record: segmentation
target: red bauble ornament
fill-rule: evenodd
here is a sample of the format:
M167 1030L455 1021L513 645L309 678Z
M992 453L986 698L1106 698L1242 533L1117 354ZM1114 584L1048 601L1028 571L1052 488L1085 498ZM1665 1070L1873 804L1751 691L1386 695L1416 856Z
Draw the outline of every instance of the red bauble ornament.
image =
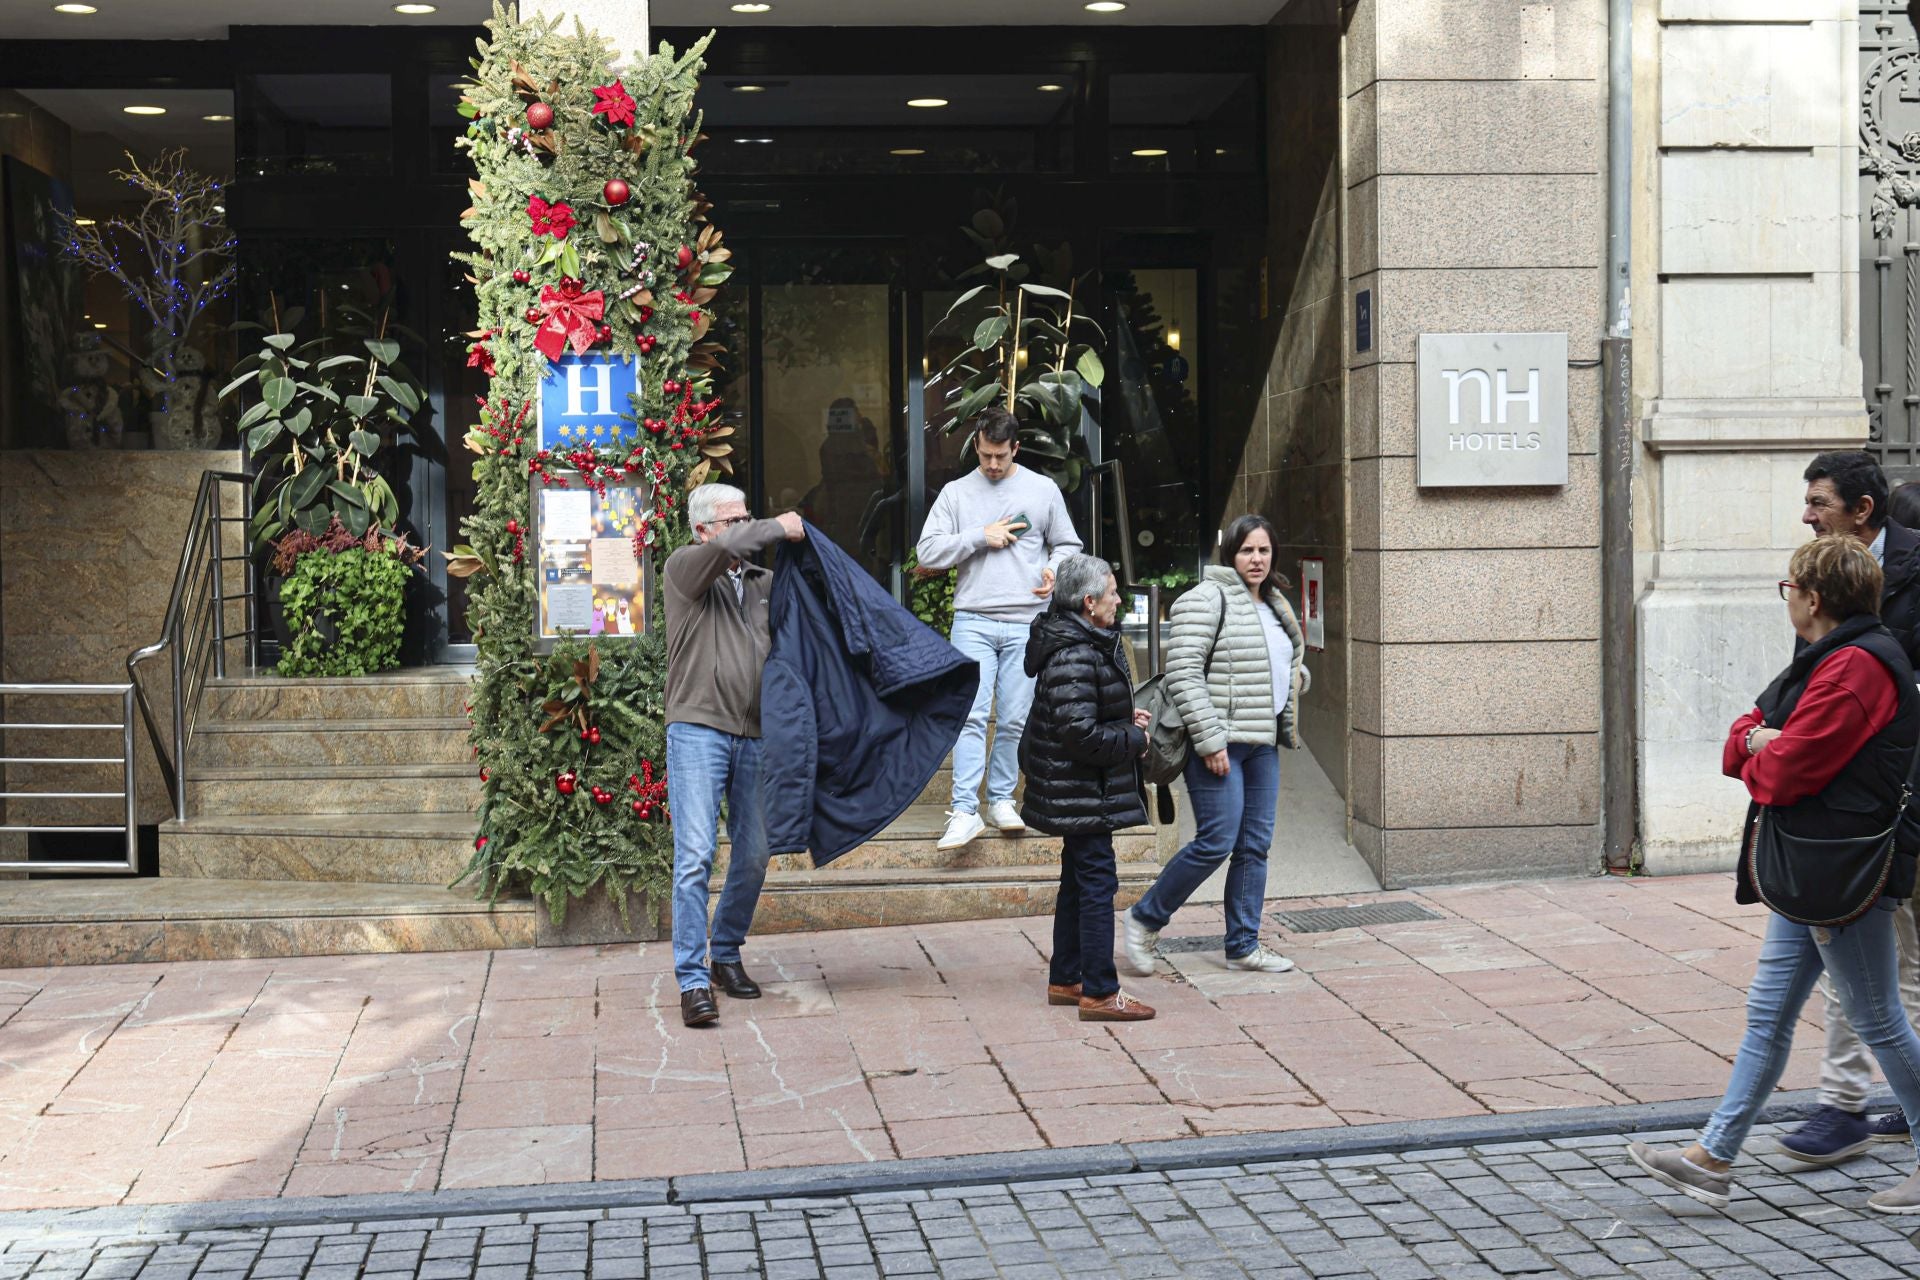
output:
M631 803L631 810L636 815L643 815L647 806L641 800L636 800Z
M553 125L555 116L553 108L544 102L535 102L528 107L525 114L528 125L535 130L545 130Z
M476 837L475 844L476 849L483 849L488 842L488 837L484 835Z
M571 796L576 791L577 776L570 770L557 775L555 782L556 787L561 794Z
M537 308L529 308L525 313L525 318L528 323L537 324L541 321L541 314Z
M530 273L523 269L516 269L510 274L515 283L524 285L530 282Z
M596 803L604 806L610 802L615 798L612 793L597 789L593 797Z
M518 534L520 530L516 519L509 519L506 524L506 531L511 534Z
M681 388L679 382L673 379L668 379L663 382L662 388L663 393L670 396L678 394Z
M601 732L597 726L593 726L588 729L586 736L591 745L599 745L601 741Z
M626 204L631 196L631 190L628 183L624 179L615 178L607 181L603 187L603 199L608 205L618 206Z
M684 269L691 265L694 257L694 252L691 247L683 244L676 250L676 263L679 268Z
M648 334L640 336L637 340L638 347L642 354L650 354L657 344L658 339L655 335Z

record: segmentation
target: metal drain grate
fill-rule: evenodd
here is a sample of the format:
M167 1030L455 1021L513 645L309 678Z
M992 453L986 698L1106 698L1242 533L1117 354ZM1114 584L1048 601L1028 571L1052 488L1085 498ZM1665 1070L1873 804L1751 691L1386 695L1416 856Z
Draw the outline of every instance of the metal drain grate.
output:
M1290 932L1298 934L1326 932L1349 928L1408 923L1444 919L1440 915L1412 901L1399 900L1373 904L1274 912L1270 918Z

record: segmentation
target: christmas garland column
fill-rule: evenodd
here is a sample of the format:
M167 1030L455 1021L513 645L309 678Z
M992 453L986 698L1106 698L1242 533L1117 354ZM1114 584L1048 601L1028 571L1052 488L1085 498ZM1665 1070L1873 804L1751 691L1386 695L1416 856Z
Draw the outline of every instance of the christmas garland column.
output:
M488 896L525 889L544 900L557 924L571 901L603 883L625 914L628 892L664 889L672 863L664 761L662 617L654 604L644 638L562 640L547 657L532 650L536 586L526 547L531 484L601 488L611 479L647 481L652 497L632 529L637 560L660 559L685 540L684 493L718 468L730 472L730 427L718 426L711 382L721 348L708 338L710 302L731 268L692 179L699 124L691 110L706 40L677 57L669 46L614 73L611 48L598 36L536 16L523 21L497 2L461 105L471 124L460 142L473 156L472 207L462 216L476 250L459 256L478 295L480 329L468 335L468 362L491 378L479 424L465 439L476 455L477 506L449 560L449 572L470 578L477 676L469 714L484 795L469 875ZM533 418L542 379L564 356L609 352L636 362L639 385L623 435L558 452L539 448Z

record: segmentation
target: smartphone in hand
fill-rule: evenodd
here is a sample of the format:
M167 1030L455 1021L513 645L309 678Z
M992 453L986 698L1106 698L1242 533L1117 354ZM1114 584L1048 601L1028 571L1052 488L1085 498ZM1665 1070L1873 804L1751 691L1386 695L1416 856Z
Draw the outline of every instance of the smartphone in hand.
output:
M1011 517L1007 523L1016 534L1022 534L1031 528L1031 519L1023 513Z

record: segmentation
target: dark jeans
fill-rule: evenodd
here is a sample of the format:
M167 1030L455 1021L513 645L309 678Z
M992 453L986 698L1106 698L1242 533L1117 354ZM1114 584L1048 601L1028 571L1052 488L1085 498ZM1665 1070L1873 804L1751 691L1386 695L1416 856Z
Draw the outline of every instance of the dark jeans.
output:
M1225 955L1236 960L1256 950L1267 881L1269 848L1275 827L1279 781L1278 754L1272 745L1232 744L1227 749L1231 768L1226 777L1213 776L1197 753L1190 757L1184 774L1196 828L1195 838L1169 860L1152 886L1132 910L1135 919L1154 930L1164 929L1174 914L1223 861L1229 861L1225 890Z
M1054 916L1054 944L1049 981L1059 985L1082 984L1082 996L1099 999L1113 994L1119 987L1114 958L1114 902L1118 886L1112 835L1104 833L1092 835L1067 835L1063 841L1060 881Z

